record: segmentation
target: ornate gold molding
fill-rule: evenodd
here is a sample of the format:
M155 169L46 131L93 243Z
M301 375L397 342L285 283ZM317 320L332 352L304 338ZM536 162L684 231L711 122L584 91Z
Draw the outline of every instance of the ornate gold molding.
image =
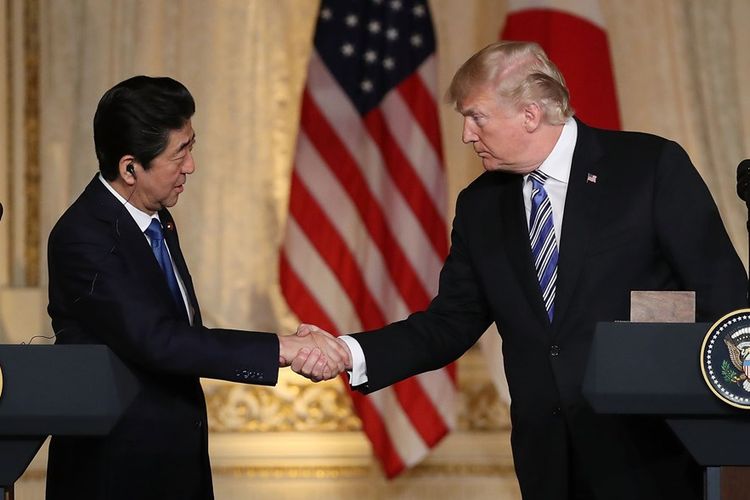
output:
M471 477L504 476L516 474L512 462L505 464L463 464L459 463L437 464L420 464L406 471L399 477L409 478L443 476Z
M345 431L362 430L361 422L353 410L349 396L345 392L340 380L336 380L314 384L300 377L288 380L281 379L275 387L270 387L236 384L216 381L204 382L209 418L209 429L213 432L275 432L298 431Z
M474 380L469 383L460 383L459 387L461 398L458 417L458 429L463 431L486 432L492 432L510 430L510 418L508 405L500 399L494 384L488 379Z
M253 478L292 479L329 479L352 478L366 477L372 475L372 468L367 466L311 466L309 467L299 466L212 466L212 474L216 476L248 477Z
M224 476L254 478L289 479L326 479L357 478L369 477L376 473L375 466L276 466L212 466L212 472L214 476ZM420 464L405 472L398 478L402 480L424 477L502 477L514 474L513 464L455 464Z
M299 431L313 432L328 431L357 431L362 429L361 421L354 411L349 395L340 379L314 384L300 377L281 378L275 387L256 386L209 380L203 382L207 402L210 432L276 432ZM499 399L497 391L490 380L485 378L477 380L459 380L459 393L458 430L476 432L494 432L510 429L508 406Z
M375 470L376 466L260 466L247 465L249 466L212 466L212 475L217 476L272 479L347 479L368 477L380 473ZM405 472L399 477L403 480L412 478L433 477L503 477L515 474L512 463L506 464L454 464L420 464ZM46 470L27 470L23 475L24 480L40 481L46 479Z

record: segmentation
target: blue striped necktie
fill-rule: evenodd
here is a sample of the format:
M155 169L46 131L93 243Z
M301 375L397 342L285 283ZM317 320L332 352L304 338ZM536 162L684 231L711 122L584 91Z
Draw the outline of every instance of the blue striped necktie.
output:
M146 235L150 238L152 250L166 278L167 284L173 299L181 312L185 309L184 301L173 269L171 260L164 240L163 229L161 224L155 217L151 222L149 226L145 231Z
M544 303L551 323L553 317L556 286L556 277L558 257L558 249L555 235L551 203L543 185L547 179L547 175L537 170L531 173L528 178L532 185L530 222L529 227L531 249Z

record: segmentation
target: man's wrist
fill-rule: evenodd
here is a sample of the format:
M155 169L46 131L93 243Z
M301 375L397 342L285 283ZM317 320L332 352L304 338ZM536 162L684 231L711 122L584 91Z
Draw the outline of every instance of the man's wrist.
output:
M350 355L351 367L347 368L349 373L350 383L353 387L365 384L368 380L367 374L367 370L364 353L359 343L352 336L344 335L337 338L347 345Z

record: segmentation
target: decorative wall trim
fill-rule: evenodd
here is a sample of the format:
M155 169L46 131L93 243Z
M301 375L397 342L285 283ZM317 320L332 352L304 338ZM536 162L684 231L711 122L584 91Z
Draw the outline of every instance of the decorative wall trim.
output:
M374 467L362 466L345 466L336 465L332 466L212 466L212 472L213 476L224 476L254 478L285 479L328 479L359 478L372 476L375 472ZM513 464L456 464L436 464L418 465L399 476L403 481L410 478L431 477L503 477L514 474Z
M372 475L372 468L365 466L339 466L334 466L240 466L212 466L212 472L213 476L224 476L254 478L287 479L333 479L366 477Z
M24 46L25 92L24 119L26 160L24 174L24 182L26 194L26 214L24 231L25 281L25 286L38 286L40 279L40 246L41 242L39 233L40 221L40 150L39 146L40 130L40 117L39 113L40 99L40 41L39 37L40 15L39 0L25 0L24 5Z
M362 423L353 408L349 394L340 379L314 384L300 377L281 378L275 387L239 384L205 379L203 384L207 402L210 431L214 433L247 433L301 431L308 432L343 431L358 431L362 429ZM491 381L485 379L459 380L460 397L457 430L475 432L492 432L509 430L510 425L507 405L499 400L498 394Z
M7 198L3 200L5 207L5 213L13 213L15 199L13 186L14 172L12 166L16 155L13 130L15 111L13 104L14 62L13 50L14 38L14 31L12 26L13 14L12 1L5 1L6 37L6 69L6 102L7 116L5 117L6 125L7 158L8 164L6 172L7 192ZM8 239L6 248L8 257L2 265L6 267L7 276L11 279L11 256L15 247L15 233L14 228L15 224L12 216L5 216L3 223L8 225L7 233Z

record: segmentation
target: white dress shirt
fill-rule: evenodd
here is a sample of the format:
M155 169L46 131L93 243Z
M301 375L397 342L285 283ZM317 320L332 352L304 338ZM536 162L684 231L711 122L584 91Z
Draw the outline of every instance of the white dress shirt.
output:
M130 215L136 223L150 246L152 242L145 232L151 223L151 219L156 219L161 223L157 212L152 216L136 208L125 199L106 181L100 173L98 178L110 192L123 204ZM175 264L165 240L164 244L167 249L172 267L175 274L186 311L191 325L193 324L193 318L192 309L189 304L185 286Z
M577 122L571 117L566 122L559 138L549 155L537 169L549 176L544 185L552 207L556 240L559 248L564 208L573 155L577 138ZM353 337L345 335L339 337L345 342L351 351L352 369L349 373L350 385L357 386L366 383L368 379L364 353L360 345ZM523 196L528 226L531 212L531 194L532 188L528 173L524 177Z
M569 118L566 122L556 144L548 156L537 169L548 176L544 186L551 204L556 240L558 244L558 250L561 239L561 232L564 208L573 155L577 138L577 123L573 118ZM527 222L527 226L530 222L532 185L528 174L524 176L523 195Z

